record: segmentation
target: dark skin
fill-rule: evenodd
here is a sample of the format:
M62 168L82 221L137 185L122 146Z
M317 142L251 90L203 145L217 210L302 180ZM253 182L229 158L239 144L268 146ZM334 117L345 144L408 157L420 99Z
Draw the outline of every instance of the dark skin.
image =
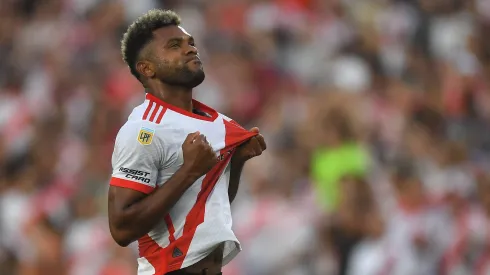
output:
M213 150L204 136L197 132L188 135L182 146L184 162L180 169L160 188L148 195L131 189L109 186L109 203L108 207L110 231L115 241L122 246L126 246L145 235L161 221L154 217L163 217L175 204L189 187L198 179L212 169L218 160ZM192 113L192 89L204 81L204 72L193 39L183 28L176 26L169 26L154 30L154 39L142 50L139 61L136 65L141 80L148 92L168 103ZM242 169L246 161L261 154L266 148L263 136L259 134L237 148L232 160L229 194L231 201L235 198ZM254 128L250 130L259 133L258 128Z
M263 136L259 132L259 128L255 127L249 131L257 133L257 135L253 137L245 143L237 148L237 150L233 156L231 162L231 166L229 188L228 192L230 203L235 199L238 190L241 173L243 169L245 162L250 159L257 156L261 155L264 150L266 150L266 144Z

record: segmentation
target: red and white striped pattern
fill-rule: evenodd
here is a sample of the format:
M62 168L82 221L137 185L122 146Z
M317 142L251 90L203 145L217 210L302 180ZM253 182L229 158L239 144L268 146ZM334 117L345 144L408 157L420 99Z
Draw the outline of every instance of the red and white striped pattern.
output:
M143 116L143 120L147 120L151 122L156 122L154 123L160 124L165 113L167 109L167 108L162 105L158 104L154 101L150 100L148 105L145 111Z

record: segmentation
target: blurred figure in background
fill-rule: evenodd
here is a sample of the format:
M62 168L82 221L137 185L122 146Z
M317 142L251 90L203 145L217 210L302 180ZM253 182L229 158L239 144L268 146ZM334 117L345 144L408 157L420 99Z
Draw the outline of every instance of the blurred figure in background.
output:
M445 229L445 225L441 211L431 205L424 190L423 184L410 162L397 165L393 174L392 181L394 193L396 200L395 206L389 214L386 232L390 248L390 256L393 262L389 274L438 274L439 264L441 260L442 250L441 236Z
M353 250L349 261L347 267L348 272L346 274L352 275L359 274L373 275L378 274L394 274L394 264L393 247L390 247L386 237L386 227L382 217L376 206L372 205L363 209L365 209L365 216L363 220L363 239Z
M370 188L366 181L362 178L350 175L346 175L340 179L339 183L340 187L340 192L339 203L337 211L333 212L328 230L330 235L329 238L331 241L339 262L339 274L348 274L348 265L352 256L352 252L354 249L364 237L364 228L368 215L373 215L369 211L375 207Z
M342 184L341 178L347 175L354 175L363 176L367 172L368 157L367 153L363 147L356 139L355 133L346 114L341 110L333 109L321 120L320 129L319 129L322 142L322 147L318 148L313 154L312 165L312 175L315 180L317 193L319 197L319 201L327 208L336 208L338 203L339 189Z
M475 251L474 256L476 253L476 262L475 270L477 274L488 274L490 271L490 178L488 175L480 176L478 183L478 195L481 205L476 204L474 207L480 210L474 216L470 232L471 232L471 241L470 239L471 246L468 247L469 251Z

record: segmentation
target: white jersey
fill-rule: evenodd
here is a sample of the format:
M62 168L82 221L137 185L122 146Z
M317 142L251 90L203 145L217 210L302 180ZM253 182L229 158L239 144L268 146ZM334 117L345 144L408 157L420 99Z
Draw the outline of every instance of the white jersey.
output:
M218 156L220 161L213 169L194 183L183 195L168 213L162 213L162 217L154 217L162 221L146 235L138 240L140 258L138 260L138 275L162 275L168 272L184 268L196 263L211 253L220 244L224 242L223 265L227 264L242 249L233 231L228 190L230 175L230 161L235 148L256 134L244 129L230 119L198 101L193 100L193 107L210 115L208 117L191 113L164 102L147 93L145 102L133 110L128 120L122 127L117 136L112 160L113 172L110 185L133 189L147 194L164 185L183 164L182 144L189 133L198 131L205 136Z

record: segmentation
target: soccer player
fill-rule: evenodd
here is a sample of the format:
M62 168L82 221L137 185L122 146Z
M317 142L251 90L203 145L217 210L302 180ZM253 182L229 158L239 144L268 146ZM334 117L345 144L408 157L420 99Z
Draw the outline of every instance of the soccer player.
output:
M135 108L117 135L112 159L113 173L110 183L108 212L111 235L119 245L126 246L137 240L139 248L138 275L189 274L221 274L221 267L228 263L242 249L232 230L230 206L237 192L241 171L246 161L261 154L267 145L256 127L248 131L227 117L192 98L192 89L203 82L205 75L193 37L180 26L180 18L176 13L166 10L151 10L130 25L122 40L122 55L131 72L145 86L146 100Z

